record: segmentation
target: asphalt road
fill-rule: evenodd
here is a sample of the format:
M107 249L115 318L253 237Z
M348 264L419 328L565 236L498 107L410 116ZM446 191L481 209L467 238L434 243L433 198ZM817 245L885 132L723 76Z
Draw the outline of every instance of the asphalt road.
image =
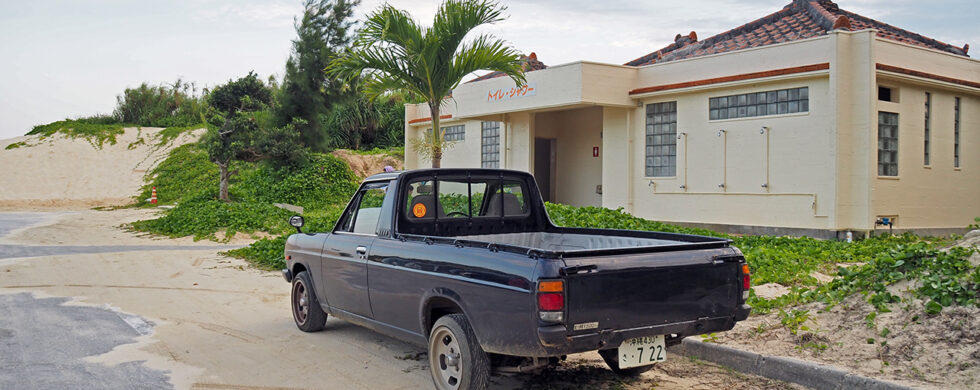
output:
M173 389L166 372L149 369L139 362L127 362L112 366L85 362L83 358L107 353L117 346L135 342L136 337L150 334L153 324L139 317L117 312L108 307L90 307L64 304L69 298L38 298L28 293L0 295L0 369L0 389L42 389L85 388L114 389ZM104 245L82 246L76 245L50 246L0 244L0 259L38 257L59 255L171 250L227 249L229 246L195 247L168 245ZM46 223L65 213L0 213L0 239L15 231Z
M187 246L165 245L104 245L82 246L73 245L57 246L9 245L0 244L0 259L79 254L89 254L123 252L154 251L193 250L228 250L236 247L226 245L222 246Z
M65 305L67 298L37 298L28 293L0 295L0 363L0 389L67 389L71 388L128 389L168 389L173 388L165 372L153 370L136 361L111 366L86 362L82 358L103 354L122 344L134 343L137 337L150 332L152 325L140 318L122 314L107 308Z

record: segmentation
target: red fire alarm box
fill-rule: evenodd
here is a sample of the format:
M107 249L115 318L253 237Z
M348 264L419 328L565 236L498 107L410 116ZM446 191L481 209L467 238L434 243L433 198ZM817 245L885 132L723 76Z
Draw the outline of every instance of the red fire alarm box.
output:
M595 147L593 147L593 157L599 157L599 147L597 146Z

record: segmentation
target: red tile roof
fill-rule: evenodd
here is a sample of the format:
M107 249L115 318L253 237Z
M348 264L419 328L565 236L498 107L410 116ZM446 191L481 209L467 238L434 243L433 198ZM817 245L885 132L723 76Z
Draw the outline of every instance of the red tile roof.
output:
M526 56L521 55L522 67L525 73L528 72L537 70L546 69L547 65L537 59L536 54L533 52ZM494 78L507 76L505 72L495 71L476 78L467 82L474 82Z
M872 28L878 30L878 36L908 44L935 49L958 55L967 56L968 44L961 48L914 33L856 14L841 9L830 0L795 0L779 11L699 42L694 31L686 36L676 35L674 43L659 50L624 64L632 66L641 66L768 45L805 39L820 36L837 29L843 29L853 31Z

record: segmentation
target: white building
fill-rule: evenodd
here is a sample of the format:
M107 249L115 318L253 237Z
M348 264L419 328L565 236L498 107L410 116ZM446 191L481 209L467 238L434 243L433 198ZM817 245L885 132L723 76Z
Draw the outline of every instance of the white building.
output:
M455 145L444 153L442 167L499 167L533 172L548 201L575 205L619 208L643 218L744 232L808 234L827 237L843 231L867 232L876 228L875 222L888 217L896 230L912 229L929 233L961 232L980 212L980 61L968 57L969 46L957 47L839 9L833 2L796 0L778 12L702 41L693 33L676 36L675 43L623 65L579 62L547 67L529 55L526 88L516 88L511 80L493 73L459 86L444 106L441 125ZM430 161L421 161L407 140L419 137L432 126L426 104L406 108L406 168L428 167Z

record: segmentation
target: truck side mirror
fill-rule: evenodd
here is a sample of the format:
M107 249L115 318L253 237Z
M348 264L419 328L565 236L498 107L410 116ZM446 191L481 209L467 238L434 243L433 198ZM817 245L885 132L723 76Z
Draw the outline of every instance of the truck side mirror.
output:
M289 218L289 224L294 227L295 227L298 233L302 233L301 227L302 228L304 224L304 220L303 216L295 215Z

